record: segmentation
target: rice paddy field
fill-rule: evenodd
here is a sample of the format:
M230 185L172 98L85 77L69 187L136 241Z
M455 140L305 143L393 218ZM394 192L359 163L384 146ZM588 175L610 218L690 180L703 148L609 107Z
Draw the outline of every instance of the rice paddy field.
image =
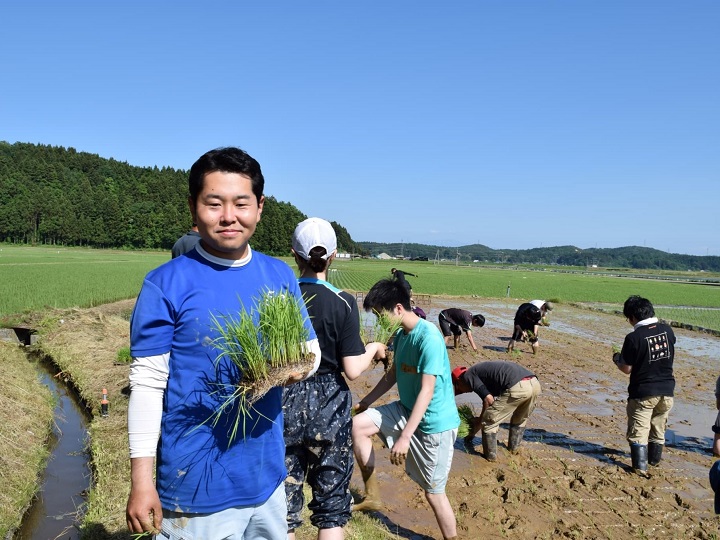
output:
M417 294L519 299L543 298L562 303L585 303L609 311L619 310L628 295L637 294L649 298L657 308L658 316L720 331L720 276L705 275L716 284L685 281L681 274L669 279L667 275L657 274L663 279L653 279L653 274L645 274L641 277L619 277L601 269L591 273L584 268L571 269L547 267L521 268L438 265L432 262L357 260L336 260L329 273L329 280L338 287L351 291L366 291L379 279L390 276L390 269L395 266L418 277L407 276ZM23 247L0 244L0 317L6 318L46 308L91 307L137 296L144 274L170 259L169 252L98 250L77 248ZM291 259L286 257L285 262L292 265Z

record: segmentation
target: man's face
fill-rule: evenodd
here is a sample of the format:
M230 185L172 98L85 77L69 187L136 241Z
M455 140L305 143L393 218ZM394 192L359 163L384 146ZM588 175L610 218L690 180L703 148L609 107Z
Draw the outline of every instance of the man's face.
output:
M194 204L190 201L190 209L202 240L202 246L211 254L224 259L239 260L248 254L248 242L254 233L262 213L264 198L258 201L252 190L250 177L241 174L216 171L208 174L204 177L203 187Z

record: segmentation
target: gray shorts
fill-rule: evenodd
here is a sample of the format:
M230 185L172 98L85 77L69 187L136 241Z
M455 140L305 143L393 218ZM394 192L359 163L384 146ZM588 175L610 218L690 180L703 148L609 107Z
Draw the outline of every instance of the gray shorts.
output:
M287 538L286 503L285 487L282 482L266 502L262 504L236 507L209 514L185 514L176 512L163 508L163 517L161 531L155 538L162 540L188 540L214 538L232 539L255 538L264 538L283 539Z
M418 430L412 435L405 468L408 475L413 480L427 493L440 494L444 492L452 462L455 441L457 437L457 428L437 433L427 434ZM389 404L374 408L369 408L365 412L379 429L379 434L390 450L407 423L409 412L398 400Z

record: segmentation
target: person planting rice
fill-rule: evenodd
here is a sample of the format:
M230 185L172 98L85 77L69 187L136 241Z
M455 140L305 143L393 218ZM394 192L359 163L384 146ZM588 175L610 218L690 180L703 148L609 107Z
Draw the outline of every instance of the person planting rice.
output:
M379 433L391 451L391 464L404 467L409 476L420 485L439 525L444 539L457 538L455 515L445 492L445 488L452 461L454 443L460 421L453 394L449 361L443 338L435 326L412 312L408 290L400 283L392 280L381 280L373 286L364 299L363 306L365 310L384 311L402 323L394 338L394 365L380 380L373 390L356 404L352 430L354 454L362 474L366 492L365 500L355 506L354 510L368 511L381 509L379 489L375 475L375 456L372 437ZM397 384L399 400L376 408L369 408L373 403Z
M533 300L533 301L521 304L517 310L514 319L514 325L513 334L509 342L507 349L508 353L512 352L516 341L525 341L527 338L532 348L533 354L537 354L539 346L538 330L547 312L552 310L553 306L551 302L539 300Z
M535 408L537 398L541 392L541 386L535 375L521 365L506 361L480 362L469 368L457 367L452 371L452 381L456 395L474 391L481 399L483 404L481 414L470 422L469 434L463 439L466 449L474 451L472 442L475 434L481 429L484 456L489 461L497 461L497 436L500 424L509 419L510 423L507 449L511 452L515 452L521 443L528 418Z
M450 347L449 339L453 335L453 348L457 348L461 334L464 331L473 350L477 353L478 349L473 338L471 327L482 327L485 323L485 319L483 315L479 314L474 315L469 311L457 308L449 308L439 312L439 322L440 328L445 340L446 346Z
M189 174L189 207L201 238L195 249L160 266L146 276L131 318L131 364L128 424L131 465L131 488L126 510L127 525L133 533L160 533L165 538L286 538L287 529L284 481L286 476L280 388L272 388L246 410L243 436L234 437L238 416L238 401L226 401L241 381L239 366L223 353L220 326L259 301L264 295L291 296L297 301L308 342L301 345L320 361L320 350L293 271L283 262L251 250L249 243L263 210L264 179L258 162L238 148L223 148L207 152L194 163ZM297 372L289 380L302 378Z
M300 273L299 283L321 347L321 360L317 372L306 380L285 388L283 396L285 451L288 476L285 482L288 510L288 539L295 540L295 531L302 523L301 515L304 504L303 484L306 478L312 490L311 521L318 530L319 540L343 538L343 528L350 519L352 499L349 488L353 467L351 434L352 426L351 412L352 396L343 374L350 380L356 379L376 360L384 359L386 346L376 341L363 345L360 334L359 310L355 298L346 292L339 290L326 281L327 271L336 256L337 239L331 224L321 218L310 218L297 225L292 238L292 251Z

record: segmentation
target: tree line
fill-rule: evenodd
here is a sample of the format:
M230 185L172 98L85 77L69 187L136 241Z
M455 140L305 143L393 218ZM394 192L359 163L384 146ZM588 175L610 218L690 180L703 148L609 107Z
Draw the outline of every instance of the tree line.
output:
M167 249L192 226L187 204L189 172L168 167L140 167L69 148L23 143L10 144L0 140L0 242L129 249ZM252 241L253 248L271 255L289 255L292 234L297 224L308 216L289 203L267 195L262 217ZM360 253L361 249L342 225L331 221L337 235L339 251Z
M411 243L393 243L359 242L360 246L374 256L384 253L394 257L415 258L434 260L457 261L463 264L477 261L482 263L516 265L523 264L555 265L564 266L594 266L609 268L619 268L688 271L707 271L720 272L720 256L698 256L667 253L656 249L636 246L616 248L596 248L582 249L572 246L545 247L522 250L504 250L494 249L481 244L468 245L457 247L449 247Z

